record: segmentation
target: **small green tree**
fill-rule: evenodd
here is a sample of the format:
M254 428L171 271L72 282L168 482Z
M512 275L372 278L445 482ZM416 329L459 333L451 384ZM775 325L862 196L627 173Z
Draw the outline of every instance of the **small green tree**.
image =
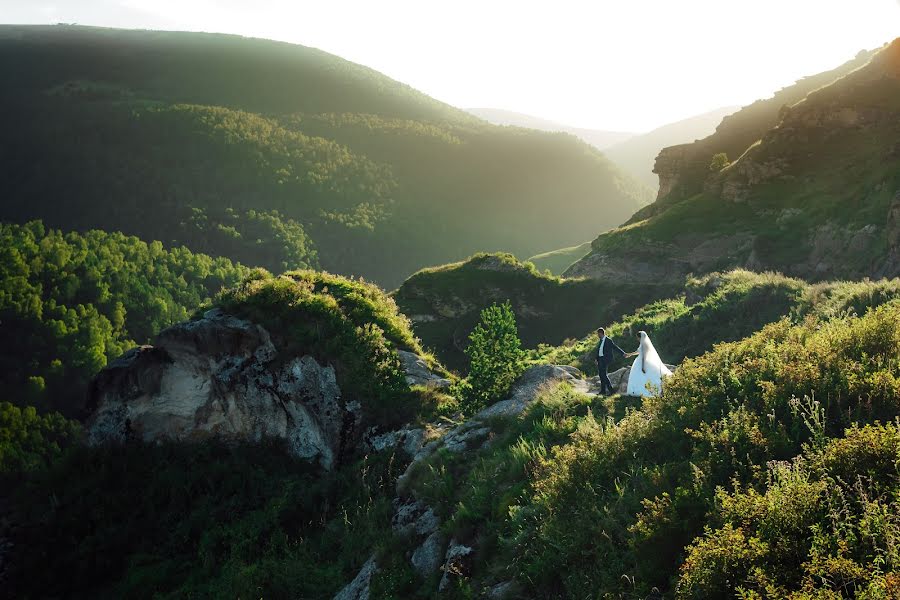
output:
M727 154L723 152L713 155L711 162L709 166L709 170L713 172L718 172L722 170L730 164Z
M515 379L523 372L525 352L521 348L515 317L509 301L501 305L494 304L481 312L481 320L470 335L470 343L465 352L470 360L470 368L467 385L462 386L464 409L468 412L473 412L497 400L508 391Z

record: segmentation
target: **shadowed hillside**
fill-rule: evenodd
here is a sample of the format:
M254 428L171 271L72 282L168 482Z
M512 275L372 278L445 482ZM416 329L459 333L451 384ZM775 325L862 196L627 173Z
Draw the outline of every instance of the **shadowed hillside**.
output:
M0 93L3 118L0 185L6 199L0 212L1 219L23 222L35 218L65 229L104 228L180 245L281 271L319 265L337 272L362 275L392 286L422 266L462 258L478 250L510 250L524 255L576 243L620 223L649 200L649 192L586 144L566 135L492 126L371 70L316 50L295 45L223 35L113 30L68 26L46 27L5 26L0 29L0 73L8 83Z

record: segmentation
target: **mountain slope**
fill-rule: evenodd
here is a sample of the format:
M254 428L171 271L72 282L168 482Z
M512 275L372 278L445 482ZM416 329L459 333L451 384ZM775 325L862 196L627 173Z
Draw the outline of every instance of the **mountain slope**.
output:
M635 136L604 149L604 154L617 165L646 185L654 189L658 187L658 178L653 169L656 157L663 148L704 138L712 134L724 118L736 112L740 107L724 107L673 123L665 125L647 133Z
M628 132L609 131L575 127L561 124L542 118L503 109L487 108L469 108L466 111L494 125L513 126L551 132L564 132L572 134L598 149L603 150L629 139L636 135Z
M0 172L0 187L5 197L0 219L24 222L38 217L54 228L115 230L279 270L321 266L332 271L362 275L391 287L420 267L462 258L480 249L508 249L524 255L576 243L620 223L649 200L649 193L590 147L569 136L491 126L375 72L311 48L223 35L112 30L93 28L0 26L0 74L12 84L0 89L0 159L9 167Z
M713 136L690 145L666 148L655 163L661 184L658 201L635 214L627 225L594 239L591 253L568 269L565 275L612 279L626 278L651 284L676 282L686 275L743 266L757 270L775 270L813 280L894 275L900 270L900 71L900 39L873 54L862 54L841 68L806 80L725 119ZM720 152L735 160L729 164L723 156L712 159Z

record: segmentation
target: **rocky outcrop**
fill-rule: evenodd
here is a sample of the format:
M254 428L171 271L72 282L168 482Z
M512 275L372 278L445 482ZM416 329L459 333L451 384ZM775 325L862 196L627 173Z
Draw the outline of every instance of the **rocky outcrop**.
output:
M430 387L447 388L451 383L449 379L443 378L431 371L424 359L415 353L401 350L398 353L402 365L406 373L406 380L409 385L422 385Z
M132 349L102 371L91 384L89 402L95 409L87 426L89 443L123 442L130 438L148 441L201 439L210 436L247 441L258 441L266 437L283 439L293 455L316 461L328 470L336 463L348 438L361 419L360 403L343 397L333 369L310 356L280 357L267 331L258 325L227 315L216 309L208 312L199 320L178 324L161 332L154 345Z
M449 587L454 579L468 576L471 569L474 550L472 547L459 543L455 540L452 540L449 545L442 570L443 574L438 587L438 592L445 592Z
M119 443L132 439L148 442L168 440L197 440L210 437L255 442L269 437L283 440L292 454L319 463L324 469L332 469L346 451L352 451L361 441L362 406L359 399L349 397L339 386L334 368L309 355L289 356L280 352L264 327L213 309L199 319L175 325L161 332L153 345L134 348L109 365L93 380L89 394L90 417L86 425L90 444ZM443 386L446 381L432 373L416 354L405 353L408 380ZM421 432L410 431L400 435L395 431L394 440L370 440L374 446L402 443L414 453L421 444Z
M659 188L657 196L657 201L667 197L674 191L687 167L687 163L693 159L691 144L684 144L661 149L655 161L653 172L659 176Z
M371 556L362 567L353 581L346 586L334 596L334 600L370 600L370 591L371 579L378 571L378 569L375 556Z

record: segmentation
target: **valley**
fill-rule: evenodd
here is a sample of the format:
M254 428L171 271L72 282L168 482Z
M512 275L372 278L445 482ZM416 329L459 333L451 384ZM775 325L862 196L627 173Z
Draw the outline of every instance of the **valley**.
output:
M727 107L636 136L608 132L601 142L512 111L455 108L376 71L311 47L233 35L56 25L1 25L0 70L12 84L0 89L0 190L0 598L291 598L347 600L817 598L890 599L900 594L900 39L869 50L741 108ZM627 383L654 360L640 340L641 331L672 373L639 395ZM604 395L597 327L631 356L611 361L612 393Z

